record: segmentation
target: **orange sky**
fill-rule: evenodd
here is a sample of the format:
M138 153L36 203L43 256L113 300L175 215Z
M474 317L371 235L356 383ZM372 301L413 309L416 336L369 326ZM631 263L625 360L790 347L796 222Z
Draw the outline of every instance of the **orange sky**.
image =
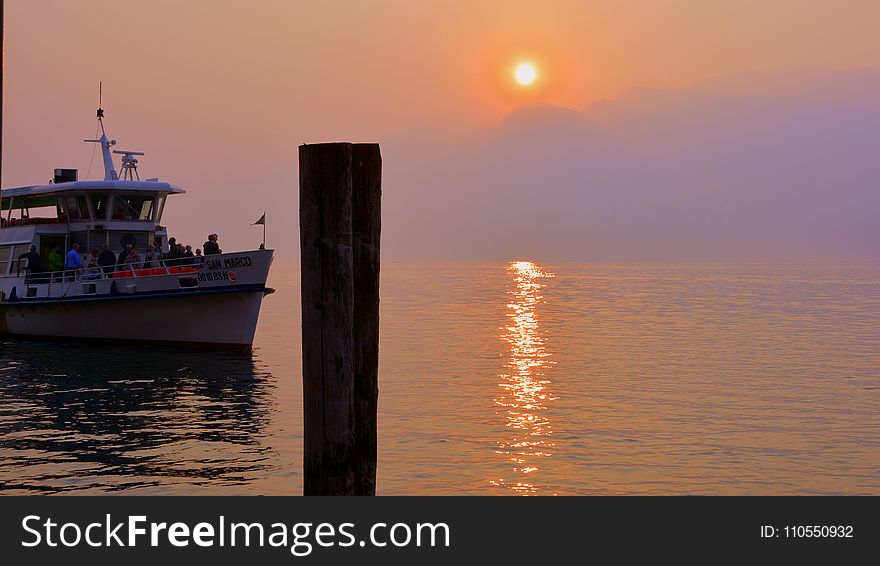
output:
M3 186L47 181L54 166L88 168L92 147L78 141L93 134L98 81L103 81L108 130L123 148L146 151L141 172L183 184L191 193L169 210L166 222L187 241L201 244L207 231L225 232L232 247L252 246L258 234L245 226L268 208L278 221L295 221L296 146L305 141L376 140L417 132L425 138L456 135L489 125L523 102L542 101L579 109L596 100L615 97L636 85L677 86L708 76L755 69L880 66L875 27L880 18L880 3L875 1L759 0L531 1L424 1L399 0L298 2L290 0L140 0L6 0L6 83ZM541 79L534 89L515 89L510 74L514 63L525 58L536 61ZM99 176L97 158L90 176Z

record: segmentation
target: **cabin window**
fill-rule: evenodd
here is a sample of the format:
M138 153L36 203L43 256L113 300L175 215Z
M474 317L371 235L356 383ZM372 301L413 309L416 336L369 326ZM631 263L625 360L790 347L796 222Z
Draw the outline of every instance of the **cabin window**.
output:
M95 194L89 196L92 206L93 213L95 221L102 221L107 219L108 199L107 195L93 195Z
M11 199L4 199L2 205L4 211L7 211L3 218L3 227L9 226L12 227L20 225L34 224L53 223L57 223L56 198L39 197L25 198L19 197Z
M92 283L87 284L82 284L82 295L92 295L96 294L97 290L96 284Z
M68 196L63 198L63 205L68 217L70 221L89 220L90 218L86 201L85 196Z
M26 294L27 298L33 298L37 296L38 291L37 287L29 287L27 288L27 292Z
M160 224L162 216L164 211L164 207L166 198L166 195L162 195L157 198L155 222Z
M113 211L113 220L146 221L152 220L153 200L153 196L123 195L116 195L114 198Z

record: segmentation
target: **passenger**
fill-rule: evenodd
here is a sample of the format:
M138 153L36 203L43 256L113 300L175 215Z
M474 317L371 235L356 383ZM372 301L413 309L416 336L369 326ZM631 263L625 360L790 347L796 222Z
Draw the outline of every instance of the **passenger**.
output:
M206 255L217 255L223 253L219 246L217 234L209 234L208 239L203 246L205 256Z
M193 265L200 268L203 262L202 250L199 247L195 252L195 256L193 259Z
M94 249L88 257L83 258L84 270L83 279L98 279L101 275L101 269L98 263L99 253L97 249Z
M153 245L154 260L153 265L155 267L163 267L163 257L162 246L159 240L156 240Z
M99 267L98 261L99 253L97 249L93 249L90 254L87 258L83 260L84 266L87 269L91 269Z
M126 244L124 248L120 253L118 259L117 266L118 264L118 270L126 270L130 267L126 265L128 261L128 256L133 246L130 244Z
M161 259L161 251L157 258L156 251L156 242L148 246L145 254L144 269L152 268L157 266L157 261Z
M64 258L62 254L61 246L55 246L51 251L48 256L48 267L51 272L61 272L64 268Z
M97 263L102 269L105 275L108 275L112 272L117 261L116 255L110 249L108 244L104 244L101 252L98 257Z
M177 243L176 238L172 237L173 238L169 238L169 252L163 258L170 261L166 265L172 266L177 265L179 256L179 252Z
M180 253L181 260L180 261L181 265L191 266L196 256L192 251L192 246L181 246L182 251Z
M22 265L21 261L26 259L26 273L33 281L39 278L34 276L42 272L41 259L40 255L37 252L36 246L31 245L28 253L21 254L18 259L19 259L18 275L20 275Z
M64 264L65 276L68 277L75 278L78 272L82 271L83 267L82 259L79 253L79 249L80 247L78 243L74 243L71 247L71 249L66 255Z
M131 248L128 254L126 259L127 263L131 264L131 269L140 269L142 266L142 259L135 246L131 246Z

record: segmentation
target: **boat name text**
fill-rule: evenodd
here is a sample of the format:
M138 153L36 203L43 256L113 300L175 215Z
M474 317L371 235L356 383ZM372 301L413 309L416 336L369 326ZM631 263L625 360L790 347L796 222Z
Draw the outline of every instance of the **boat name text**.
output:
M206 260L206 267L210 270L225 270L237 268L243 268L250 267L252 263L250 256L239 256L237 257L232 257L220 259L210 259Z

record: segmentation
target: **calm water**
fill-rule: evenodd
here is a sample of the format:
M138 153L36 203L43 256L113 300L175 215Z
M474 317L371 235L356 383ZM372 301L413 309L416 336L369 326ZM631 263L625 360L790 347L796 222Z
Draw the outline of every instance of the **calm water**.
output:
M379 490L383 494L806 494L823 493L880 494L880 268L777 268L540 264L523 261L509 264L385 264L383 268ZM190 353L153 348L5 342L0 347L0 489L2 493L297 494L301 489L302 438L299 345L298 273L293 265L276 261L271 282L279 291L266 299L253 355Z

